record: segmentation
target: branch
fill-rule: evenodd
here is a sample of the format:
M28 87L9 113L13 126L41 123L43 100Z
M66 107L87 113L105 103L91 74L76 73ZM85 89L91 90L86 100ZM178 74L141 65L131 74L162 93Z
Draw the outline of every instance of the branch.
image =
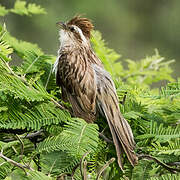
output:
M20 158L22 162L23 160L24 148L24 144L19 136L16 134L17 139L18 139L21 144L21 153ZM24 162L23 161L23 163L24 163Z
M40 131L34 132L34 133L31 133L24 136L18 136L19 138L21 138L21 139L30 139L35 137L41 135L43 131L43 130L39 130ZM5 139L4 141L7 142L13 141L16 140L15 138L9 138L9 139ZM14 133L14 132L10 132L10 133ZM9 130L8 130L9 131ZM16 132L15 133L16 133Z
M68 110L60 104L55 100L53 98L49 99L58 107L63 110Z
M99 136L104 139L107 143L109 143L113 144L113 141L107 138L103 133L99 133Z
M115 158L111 158L100 170L96 178L96 180L100 180L99 179L101 175L108 166L109 168L109 165L115 161Z
M146 159L155 161L157 163L169 171L173 173L180 172L180 169L174 168L171 167L166 164L167 163L162 162L155 157L151 156L152 155L141 154L143 155L138 155L139 160L142 159Z
M171 162L166 164L170 165L175 166L180 166L180 162Z
M3 62L5 63L7 68L8 68L10 74L11 74L22 81L23 82L27 85L28 85L28 83L24 77L20 76L19 76L16 74L15 73L12 69L7 62Z
M79 162L75 167L73 167L71 176L72 180L74 179L74 175L76 171L80 164Z
M19 79L28 86L29 86L28 82L26 81L25 76L18 76L12 69L7 62L4 62L9 71L9 73L13 75L14 76ZM52 98L50 100L57 106L61 109L65 110L65 107L62 106L56 101ZM33 64L36 60L28 67L29 68L25 71L29 71L27 70L30 69ZM46 89L46 87L48 82L47 82L45 86ZM50 77L48 77L48 81L49 80ZM37 59L40 57L35 58Z
M3 155L1 151L0 153L0 158L1 158L15 166L21 168L23 171L24 169L25 174L26 173L25 169L27 169L33 171L35 170L30 167L31 166L24 165L13 160Z
M90 153L86 152L82 157L80 163L80 168L82 179L83 180L87 180L87 175L86 174L87 170L86 169L87 163L88 162L84 161L86 156Z

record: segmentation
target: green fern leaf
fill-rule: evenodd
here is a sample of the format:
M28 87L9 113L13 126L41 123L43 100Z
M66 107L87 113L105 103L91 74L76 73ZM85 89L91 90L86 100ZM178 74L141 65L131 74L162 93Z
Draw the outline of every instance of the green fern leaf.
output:
M10 11L20 15L28 15L28 11L26 7L26 1L24 1L16 0L15 4L14 5L14 9L10 9L12 10Z
M171 139L180 138L180 128L179 126L175 127L176 128L170 126L168 127L164 127L163 124L161 124L158 126L156 122L151 122L150 131L151 132L141 135L140 135L135 138L139 139L154 138L154 139L159 141L160 142L166 142Z
M168 174L162 175L158 177L152 177L147 180L179 180L180 178L180 173L176 174Z
M34 105L34 107L30 109L26 107L23 107L17 103L11 101L11 104L8 105L9 111L8 111L4 114L0 114L0 127L6 129L10 128L13 129L25 129L30 130L28 129L38 130L44 126L54 124L58 124L61 122L65 122L70 119L70 117L68 113L59 109L56 108L53 103L41 103L38 105Z
M39 5L37 5L33 3L29 3L27 7L27 2L25 1L16 0L15 5L14 3L14 7L12 10L11 8L11 12L21 15L25 15L40 14L44 14L46 13L44 9L45 8L43 8Z
M0 16L6 16L4 15L8 14L9 11L4 7L5 6L0 5Z
M41 162L42 172L46 173L47 174L51 174L52 176L61 174L62 173L72 173L72 169L79 163L80 159L74 157L69 155L68 153L61 151L55 151L47 153L42 153L41 156Z
M75 156L81 157L84 153L93 151L97 148L98 144L98 132L97 130L98 128L96 124L89 124L84 121L85 120L79 119L72 119L72 121L69 121L66 126L64 131L62 131L59 135L54 137L50 137L46 139L41 143L40 143L38 147L39 151L44 151L48 152L58 150L66 151L72 155Z
M39 5L37 5L33 3L29 3L27 8L29 13L32 14L46 14L46 12L44 8L43 8Z
M154 146L156 153L158 150L158 155L161 154L165 154L169 155L173 154L177 156L179 156L180 154L180 140L178 139L174 141L168 141L168 145L164 144L166 145L162 145L158 142L154 143L151 144Z
M117 75L118 73L122 71L122 66L120 62L118 61L117 63L116 60L117 60L122 56L118 54L114 51L114 50L107 47L106 48L106 44L102 38L101 33L98 31L93 31L92 34L91 41L93 45L94 51L95 49L96 53L98 56L102 61L105 67L105 69L113 75Z

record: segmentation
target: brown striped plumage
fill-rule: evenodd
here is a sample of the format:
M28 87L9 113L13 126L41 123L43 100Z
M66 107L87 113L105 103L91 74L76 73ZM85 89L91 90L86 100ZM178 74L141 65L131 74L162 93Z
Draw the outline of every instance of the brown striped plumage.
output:
M90 39L90 33L93 28L92 22L86 18L80 18L78 15L71 20L65 24L66 23L57 23L61 26L60 35L60 40L61 44L58 53L58 57L55 63L54 68L56 71L56 79L57 83L62 89L63 99L71 103L74 115L74 116L79 117L85 119L88 123L92 123L96 118L99 113L106 118L110 129L115 146L117 154L118 159L118 163L121 169L123 169L122 162L122 152L125 152L130 162L133 166L138 163L138 158L134 152L135 144L133 135L130 127L127 121L123 117L120 112L116 90L113 82L108 72L104 69L102 64L98 57L96 56L91 47L89 37Z

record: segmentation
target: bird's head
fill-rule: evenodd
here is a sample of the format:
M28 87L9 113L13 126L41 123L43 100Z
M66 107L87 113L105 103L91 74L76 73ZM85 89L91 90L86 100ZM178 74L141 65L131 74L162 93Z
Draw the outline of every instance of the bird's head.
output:
M78 43L79 44L85 44L83 45L89 44L90 35L91 31L93 28L93 26L90 20L86 18L81 18L80 16L76 16L68 22L67 23L59 22L57 24L60 28L60 41L62 45L70 45Z

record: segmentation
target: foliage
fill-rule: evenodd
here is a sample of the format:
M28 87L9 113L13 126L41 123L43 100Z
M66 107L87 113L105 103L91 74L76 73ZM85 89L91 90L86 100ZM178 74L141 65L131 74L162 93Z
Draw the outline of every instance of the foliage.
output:
M4 16L8 14L10 12L21 15L25 15L30 16L34 14L44 14L46 13L44 9L45 8L43 8L40 6L33 3L28 3L28 6L26 1L16 0L14 4L14 7L11 9L6 9L4 6L0 5L0 16Z
M124 164L124 174L119 168L117 162L112 158L117 156L113 145L98 137L98 132L102 132L107 137L111 139L110 133L105 119L100 118L93 124L88 124L84 120L77 118L73 118L66 109L68 105L61 100L61 94L59 89L55 84L55 78L52 72L52 67L55 57L51 55L44 54L42 50L35 44L19 40L14 37L7 31L5 26L0 26L0 150L0 179L56 179L63 176L67 179L82 179L83 174L87 174L88 179L95 179L100 176L101 179L126 179L141 180L175 179L179 179L179 174L173 172L178 172L180 157L180 128L179 124L180 114L180 78L176 82L171 75L172 71L169 65L173 61L166 61L156 50L154 55L135 62L131 60L125 60L126 69L119 60L121 56L113 50L108 48L105 42L98 31L93 31L92 44L98 56L103 62L105 67L111 74L114 80L116 86L119 99L121 102L126 97L124 103L120 105L121 112L131 125L137 145L136 150L140 158L139 163L136 167L132 168L125 157ZM23 15L42 13L42 8L34 4L28 4L27 6L25 1L16 1L14 10L7 10L1 6L0 9L0 14L4 15L11 11ZM162 81L161 80L169 81L165 87L158 89L153 87L153 83ZM16 58L22 59L21 65L12 65Z

